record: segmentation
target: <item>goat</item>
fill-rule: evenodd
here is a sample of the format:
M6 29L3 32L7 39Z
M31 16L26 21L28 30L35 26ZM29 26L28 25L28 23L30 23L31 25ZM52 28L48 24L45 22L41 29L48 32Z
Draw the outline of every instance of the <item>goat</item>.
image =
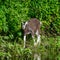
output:
M40 38L40 27L42 23L37 19L35 18L33 18L28 21L22 24L22 28L24 32L24 49L25 47L26 39L26 35L29 34L31 34L33 39L34 39L34 46L38 44L39 42L39 45L41 41ZM36 43L34 37L35 33L37 37L37 41Z

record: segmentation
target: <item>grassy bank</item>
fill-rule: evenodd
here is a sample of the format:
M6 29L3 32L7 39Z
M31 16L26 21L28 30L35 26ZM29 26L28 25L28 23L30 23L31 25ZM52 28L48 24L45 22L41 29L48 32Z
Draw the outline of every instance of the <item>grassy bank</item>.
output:
M60 53L59 55L60 47L60 36L53 37L49 37L45 36L47 37L43 36L40 38L42 39L41 44L40 46L34 47L32 43L32 39L29 44L29 40L26 45L28 45L28 47L24 49L23 46L23 42L20 44L15 41L13 42L8 41L10 42L6 41L8 40L3 40L1 36L0 39L0 60L33 60L33 57L34 53L41 54L41 59L44 60L58 60L56 59L60 60Z

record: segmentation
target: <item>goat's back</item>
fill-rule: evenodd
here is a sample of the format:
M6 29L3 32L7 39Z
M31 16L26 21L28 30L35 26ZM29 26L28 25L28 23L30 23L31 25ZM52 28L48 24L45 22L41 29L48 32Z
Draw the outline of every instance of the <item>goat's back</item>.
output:
M38 28L39 31L40 27L40 21L38 19L34 18L33 18L29 20L28 23L29 28L33 30L35 33Z

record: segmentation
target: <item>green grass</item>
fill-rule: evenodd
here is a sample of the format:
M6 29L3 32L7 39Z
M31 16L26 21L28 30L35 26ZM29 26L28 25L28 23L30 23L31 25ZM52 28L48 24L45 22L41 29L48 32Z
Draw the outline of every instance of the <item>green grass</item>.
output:
M20 44L16 42L11 42L4 40L0 37L0 60L6 60L4 59L11 60L33 60L33 57L36 52L37 54L41 55L41 59L44 60L58 60L56 59L60 60L60 36L53 37L49 37L45 36L47 37L43 36L41 38L41 45L39 46L34 47L32 41L33 40L27 41L26 46L27 44L27 48L23 48L23 42ZM29 42L29 43L28 44L28 42Z

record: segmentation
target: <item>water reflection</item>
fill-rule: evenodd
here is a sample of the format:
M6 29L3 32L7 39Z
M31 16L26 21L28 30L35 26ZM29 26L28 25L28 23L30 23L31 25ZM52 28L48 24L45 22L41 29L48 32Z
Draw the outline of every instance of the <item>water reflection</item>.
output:
M34 60L41 60L41 54L39 54L35 53L34 56Z

